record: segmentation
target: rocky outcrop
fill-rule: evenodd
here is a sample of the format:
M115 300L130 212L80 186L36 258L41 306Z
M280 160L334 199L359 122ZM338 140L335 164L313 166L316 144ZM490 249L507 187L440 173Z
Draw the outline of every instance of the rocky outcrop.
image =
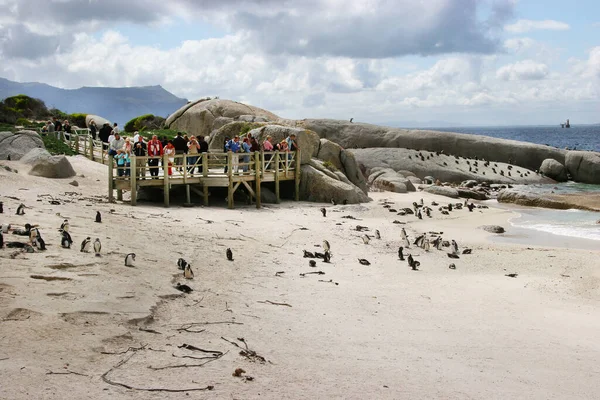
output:
M317 156L320 159L324 161L328 161L345 174L345 175L352 183L360 188L364 193L368 193L368 190L365 178L353 154L347 151L337 144L326 139L320 139L320 144Z
M332 199L340 204L346 203L351 204L363 203L371 200L355 185L338 180L320 171L312 166L307 164L301 166L300 199L315 202L330 202Z
M592 194L569 194L559 195L550 193L537 194L521 191L517 189L506 189L499 192L497 200L502 203L511 203L524 206L539 207L564 210L569 209L577 209L593 211L600 211L600 200L599 196Z
M335 166L339 170L343 170L344 168L341 162L340 157L342 147L336 143L330 141L326 139L320 139L320 145L318 153L316 157L324 161L329 162Z
M486 226L481 226L481 229L485 230L487 232L491 233L500 234L505 233L505 229L503 227L496 225L484 225Z
M539 170L542 174L556 181L563 182L567 181L567 171L564 165L557 161L553 159L547 159L542 162Z
M564 164L566 151L546 146L529 143L468 134L422 130L414 130L386 127L360 123L351 123L346 121L323 119L307 119L296 121L296 124L316 132L321 138L325 138L339 144L346 149L363 148L403 148L435 152L443 151L449 154L470 158L477 158L506 163L510 161L515 165L532 170L538 169L544 159L552 158Z
M23 164L33 165L39 161L39 160L44 159L50 158L52 155L44 148L37 148L31 150L23 156L20 160Z
M573 180L579 182L596 184L600 184L600 153L585 151L569 151L566 156L565 165Z
M377 189L399 193L406 193L410 191L412 192L417 191L411 181L401 174L390 168L374 168L368 180L372 187Z
M44 144L39 134L33 131L23 130L16 133L6 132L0 132L0 159L4 159L19 160L27 153L33 149L38 148L44 148Z
M521 183L525 184L540 183L554 183L551 179L537 174L530 170L498 162L486 162L456 156L451 156L439 153L399 148L370 148L368 149L358 149L346 150L353 153L362 169L365 169L367 176L373 168L391 168L396 171L408 170L422 180L429 176L444 182L458 183L469 180L492 183L508 183L512 184Z
M172 129L185 132L189 135L195 135L208 136L215 128L215 122L217 122L217 126L222 124L222 120L217 121L220 117L231 118L233 121L242 119L243 122L255 122L276 121L279 117L268 111L260 108L229 100L212 99L207 101L206 99L187 104L169 116L166 122L166 126Z
M462 188L460 187L456 189L460 198L479 200L485 200L489 199L489 197L485 191L479 191L473 190L466 188Z
M443 186L439 186L433 185L424 189L425 192L452 198L459 198L459 193L457 189L451 187Z
M235 121L224 125L211 133L210 137L205 137L205 139L209 144L209 151L214 152L223 152L224 147L225 139L230 139L237 135L239 136L243 128L244 129L248 129L246 128L249 124L251 129L261 128L265 125L261 123L251 123Z
M97 128L99 129L106 123L108 123L112 127L112 123L108 120L104 118L97 115L89 114L85 117L86 127L90 128L90 122L93 120L96 124Z
M67 158L63 155L57 155L59 156L54 156L38 158L33 164L31 169L29 172L30 175L38 176L48 178L69 178L75 176L76 174Z

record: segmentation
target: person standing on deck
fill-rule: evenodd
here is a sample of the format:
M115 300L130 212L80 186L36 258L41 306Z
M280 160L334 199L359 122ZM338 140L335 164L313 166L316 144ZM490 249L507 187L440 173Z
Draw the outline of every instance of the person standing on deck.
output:
M169 140L164 148L164 154L168 156L168 166L167 164L168 170L168 175L171 176L172 174L172 167L174 162L175 152L175 148L172 141L170 140Z
M90 133L92 137L93 140L96 140L97 131L97 127L95 121L93 120L91 120L89 130L90 128Z
M175 149L175 154L179 155L183 155L187 153L188 151L188 144L186 140L182 137L182 132L177 132L177 136L174 138L172 142ZM175 165L180 166L183 164L183 158L176 158L175 161ZM179 167L180 172L181 171L181 167Z
M108 148L109 140L109 139L111 135L111 129L109 124L105 123L101 129L99 131L99 136L100 140L105 144L103 145L105 150Z
M162 144L158 139L158 138L155 134L150 141L147 146L148 156L151 157L161 157L163 154L163 148ZM153 178L157 178L159 173L158 164L159 166L159 158L150 158L148 162L150 173Z
M228 152L232 152L232 167L233 173L237 174L238 173L239 157L236 153L240 153L241 145L239 141L239 136L235 135L234 138L227 143L226 148Z
M209 146L207 142L202 135L198 137L198 142L200 146L199 152L202 153L202 157L208 157ZM203 165L202 163L199 165L199 169L200 173L203 173Z
M251 150L251 146L249 142L249 140L246 136L243 140L240 151L246 154L243 156L243 160L244 166L243 164L242 171L244 172L248 172L249 168L250 157L249 154Z
M196 167L195 163L199 160L197 155L200 151L200 145L196 139L195 135L192 135L187 145L188 149L188 154L190 155L187 160L188 170L188 174L189 172L192 176ZM200 172L202 167L199 167Z
M144 143L142 135L138 135L138 140L135 144L133 150L136 157L146 157L146 151L147 145ZM146 162L141 160L136 162L137 171L136 172L136 177L145 178L146 173L145 166Z

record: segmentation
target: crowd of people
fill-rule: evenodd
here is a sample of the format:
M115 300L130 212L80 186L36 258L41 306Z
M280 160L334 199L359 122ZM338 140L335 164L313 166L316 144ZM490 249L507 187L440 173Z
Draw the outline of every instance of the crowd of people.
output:
M52 120L47 121L47 122L41 129L42 133L51 133L55 134L57 139L60 139L60 134L63 133L72 134L72 128L68 120L60 121L57 117L53 117Z
M201 153L207 153L209 147L204 137L191 135L190 137L180 132L171 140L164 137L160 141L157 135L153 135L151 139L146 142L143 136L135 131L133 139L121 137L117 124L115 123L112 129L107 123L97 132L109 156L113 156L117 164L117 176L130 176L131 156L140 157L149 157L147 163L151 178L157 178L159 174L159 164L165 154L169 163L165 166L168 175L173 175L173 168L183 171L183 157L176 157L176 155L187 155L187 172L192 175L197 171L203 173L202 163L197 164ZM233 152L232 167L233 173L245 173L249 171L250 153L263 151L267 165L272 156L268 153L273 151L292 152L298 149L296 137L293 133L281 142L274 144L272 136L267 136L261 145L255 137L249 133L241 139L237 135L232 138L226 138L224 144L224 152ZM146 178L146 165L139 162L136 165L136 178ZM90 127L90 133L95 140L96 130ZM95 127L93 120L90 125ZM240 170L240 159L242 166ZM227 172L227 165L224 170Z

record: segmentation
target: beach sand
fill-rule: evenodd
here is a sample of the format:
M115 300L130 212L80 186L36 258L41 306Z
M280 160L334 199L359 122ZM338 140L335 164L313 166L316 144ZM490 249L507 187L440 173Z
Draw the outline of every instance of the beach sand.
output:
M3 162L20 170L18 174L0 170L1 199L5 204L0 223L38 224L48 247L46 251L9 258L14 249L0 249L0 399L177 399L181 398L238 399L595 399L600 391L600 250L555 248L495 241L479 226L498 223L511 231L507 221L516 215L510 210L496 208L454 211L445 217L434 208L433 219L399 216L382 207L382 200L393 202L395 208L411 207L413 201L448 203L450 199L423 193L371 193L372 203L343 206L290 202L262 207L245 206L230 210L218 206L186 208L107 203L106 167L81 157L71 157L79 187L67 184L73 179L53 180L26 175L26 167L14 162ZM444 240L456 239L460 248L471 248L473 253L452 261L444 251L408 249L422 265L414 272L397 255L402 226L413 240L418 232L443 231ZM318 251L324 238L330 242L333 255L330 265L320 261L311 269L301 250ZM102 257L79 252L79 245L86 236L102 239ZM72 249L61 249L58 229L64 218L69 218L74 245ZM356 224L380 230L382 238L364 245ZM192 265L196 279L184 280L175 262L182 256ZM197 389L209 387L213 390L189 392L142 391L136 389ZM176 282L186 283L195 290L186 295L172 288ZM131 252L138 254L134 268L124 266L124 256ZM13 215L20 201L28 207L24 216ZM96 210L103 214L103 224L93 223ZM235 261L226 261L225 249L232 248ZM33 279L37 275L65 278L70 280ZM231 342L250 349L244 356ZM369 259L371 266L359 265L357 258ZM238 367L245 371L241 378L232 375ZM185 349L184 343L210 352ZM324 275L299 275L322 270ZM327 208L326 219L318 209ZM5 242L18 236L7 234Z

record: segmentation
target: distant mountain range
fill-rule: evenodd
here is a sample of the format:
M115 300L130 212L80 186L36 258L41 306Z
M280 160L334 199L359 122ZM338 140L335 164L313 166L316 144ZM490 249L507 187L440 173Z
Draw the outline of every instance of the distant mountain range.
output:
M99 115L122 126L132 118L145 114L153 114L159 116L166 117L187 103L187 100L177 97L160 86L130 87L115 88L103 87L84 87L77 89L62 89L38 82L26 83L20 83L0 78L0 99L22 94L43 100L48 108L57 108L66 113L83 113Z

